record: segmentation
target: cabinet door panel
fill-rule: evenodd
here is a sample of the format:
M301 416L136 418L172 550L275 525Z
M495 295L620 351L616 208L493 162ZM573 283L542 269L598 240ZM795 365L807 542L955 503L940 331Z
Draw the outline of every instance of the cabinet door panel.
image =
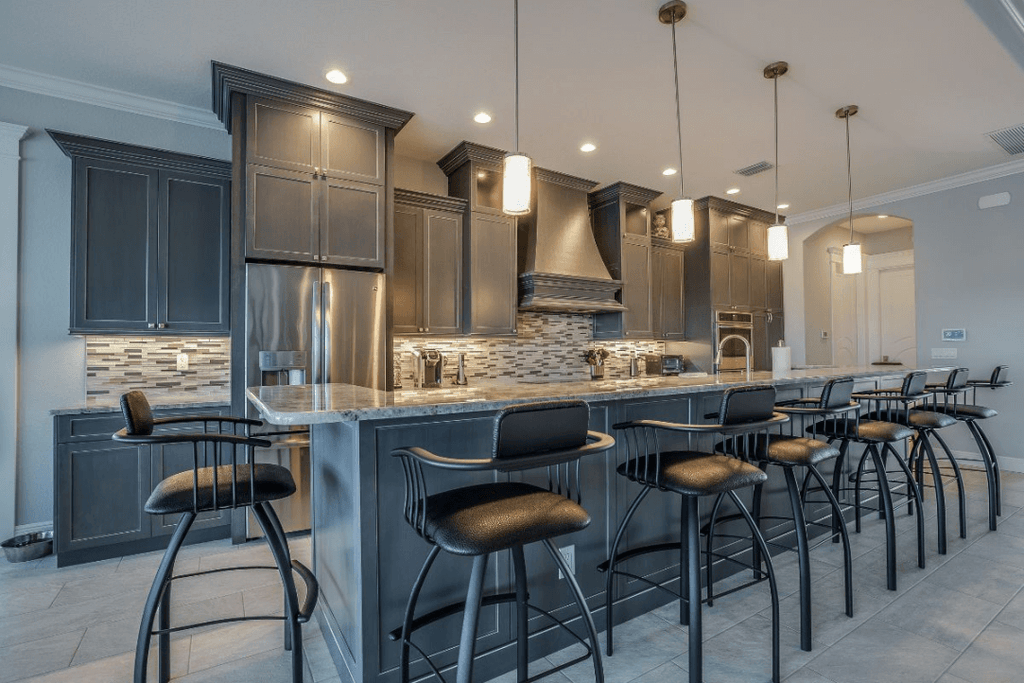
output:
M150 538L150 521L142 506L150 492L149 448L106 441L76 445L60 445L58 449L56 507L58 519L57 552L82 549Z
M250 165L247 170L247 198L246 257L254 257L307 262L315 259L315 237L318 231L319 217L318 189L313 175Z
M332 264L383 268L384 240L384 187L337 180L324 181L320 245L321 260Z
M729 224L730 218L728 215L713 209L709 209L709 230L711 243L723 246L729 246Z
M749 248L755 256L767 257L767 231L768 225L764 222L751 219L748 221L749 229Z
M652 329L656 338L662 338L664 326L663 322L665 278L667 256L666 250L654 247L651 253L651 309Z
M640 337L651 337L653 333L651 324L650 245L623 240L622 251L623 276L622 303L628 310L623 314L624 332L625 336Z
M469 237L470 243L466 251L469 276L465 289L468 317L466 331L471 334L510 334L515 332L517 305L518 301L516 219L497 217L474 213L471 218Z
M147 323L156 321L156 237L158 202L157 172L126 164L80 158L75 160L74 259L75 281L72 329L146 329Z
M654 332L656 337L670 339L684 339L684 290L683 267L684 254L683 250L652 248L652 312L655 316Z
M229 182L179 173L161 172L160 267L160 289L163 294L157 320L173 331L228 332L230 208Z
M750 306L759 309L767 307L766 276L766 259L752 256L749 261L749 286Z
M783 310L783 265L781 261L767 262L766 284L767 292L767 307L772 310L778 312Z
M730 287L730 256L727 251L711 250L711 276L712 304L715 309L728 308L731 302Z
M151 446L151 490L155 488L164 479L178 473L192 470L194 465L193 447L192 443L171 443ZM173 533L181 516L180 514L151 515L152 536L169 535ZM230 524L230 510L220 510L200 513L193 524L192 529ZM207 444L204 458L204 445L199 445L199 467L203 467L207 463L212 466L214 459L214 447ZM222 462L226 463L231 462L226 450ZM190 425L195 431L202 428Z
M731 305L741 307L750 307L750 255L732 252L730 256L730 283Z
M420 284L422 280L421 266L422 262L421 227L422 210L397 204L395 208L394 241L394 270L390 284L393 295L393 329L395 334L414 334L420 332L422 318Z
M294 106L281 102L251 98L248 105L247 138L247 162L283 169L312 173L320 164L320 114L317 110Z
M434 334L458 334L461 330L461 303L462 220L460 215L425 211L423 222L423 256L424 260L423 281L424 331Z
M346 178L383 185L384 152L383 129L335 115L324 113L321 117L321 170L325 175L335 178Z

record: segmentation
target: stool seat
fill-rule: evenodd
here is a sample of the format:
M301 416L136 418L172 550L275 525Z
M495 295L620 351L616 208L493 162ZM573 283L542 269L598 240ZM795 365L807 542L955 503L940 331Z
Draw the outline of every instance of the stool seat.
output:
M428 536L435 544L451 554L466 556L483 555L585 529L591 521L589 514L577 503L546 489L523 483L512 482L474 485L432 495L426 499L425 530Z
M838 449L822 441L802 437L773 435L770 440L767 453L764 459L777 464L799 466L816 465L827 460L836 458L839 454Z
M862 416L866 420L886 421L917 429L938 429L948 427L957 423L957 419L939 412L913 409L908 412L903 410L893 411L875 411Z
M192 470L187 470L166 478L158 484L147 501L144 510L150 514L171 514L195 511L201 512L220 508L231 507L232 497L232 465L224 465L217 468L217 506L214 505L214 480L212 467L199 468L197 494L194 499L194 474ZM254 496L250 496L250 466L240 464L237 469L236 505L243 506L285 498L295 493L296 487L290 471L285 467L269 464L256 464L253 488Z
M957 419L964 420L986 419L994 417L998 415L997 411L989 407L969 404L940 404L923 406L918 410L933 412L950 416Z
M846 419L829 420L807 427L806 432L833 438L847 439L864 443L879 443L900 441L911 437L915 434L911 428L891 422L868 420L857 421Z
M745 487L754 486L766 482L768 475L754 465L735 458L692 451L672 451L661 453L659 457L645 455L626 461L617 468L618 473L634 481L651 485L656 482L662 488L688 496L702 496L723 493Z

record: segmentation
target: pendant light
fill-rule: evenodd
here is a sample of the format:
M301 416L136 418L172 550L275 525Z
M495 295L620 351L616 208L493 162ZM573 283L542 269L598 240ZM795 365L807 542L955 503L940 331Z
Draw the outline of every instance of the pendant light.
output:
M775 261L787 259L789 254L788 235L788 227L779 218L778 207L779 203L778 186L778 84L778 77L788 72L788 65L784 60L767 65L764 70L764 77L772 79L774 87L774 131L775 153L775 223L767 229L767 244L768 260Z
M686 16L687 4L681 0L671 0L660 7L658 15L660 23L672 25L672 42L678 141L679 165L680 198L673 201L671 205L671 218L672 242L683 243L692 242L695 238L693 200L685 196L682 156L682 138L680 101L676 36L676 24Z
M514 107L515 151L504 156L503 173L503 213L516 216L528 214L530 210L532 177L532 159L519 151L519 87L518 0L514 0L514 50L515 72Z
M844 274L857 274L862 272L861 244L854 242L852 184L852 173L849 125L850 118L858 112L858 107L854 105L848 105L836 110L836 117L845 119L846 125L846 139L847 157L849 216L850 234L850 241L843 246L843 256L842 265Z

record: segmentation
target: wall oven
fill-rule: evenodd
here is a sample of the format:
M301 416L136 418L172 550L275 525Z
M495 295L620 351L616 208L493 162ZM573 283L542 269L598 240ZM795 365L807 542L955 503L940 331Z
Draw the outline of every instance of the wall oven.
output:
M716 311L715 315L714 336L714 351L718 351L721 340L733 335L742 336L750 345L750 349L752 356L754 347L753 322L753 314L749 312L733 311ZM723 371L745 369L747 349L742 342L736 339L728 340L722 349L721 363L719 369Z

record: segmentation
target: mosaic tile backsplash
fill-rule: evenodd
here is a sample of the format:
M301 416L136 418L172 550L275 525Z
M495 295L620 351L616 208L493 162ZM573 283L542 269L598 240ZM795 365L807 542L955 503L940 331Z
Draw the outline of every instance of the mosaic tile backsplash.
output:
M86 393L89 398L120 394L131 389L206 393L222 388L226 393L230 383L230 339L226 337L201 338L160 336L148 337L124 337L91 335L86 338ZM181 352L188 355L189 370L177 371L177 357Z
M582 358L586 350L602 347L611 354L605 361L605 377L611 379L628 377L630 355L634 353L665 353L665 343L657 341L617 341L592 339L592 316L585 314L557 314L520 311L517 320L518 337L500 338L453 337L394 337L396 379L400 377L403 387L411 388L414 370L413 349L436 348L447 355L448 363L444 369L444 377L454 377L457 371L458 353L466 353L466 374L468 379L498 379L566 381L589 380L589 368Z

